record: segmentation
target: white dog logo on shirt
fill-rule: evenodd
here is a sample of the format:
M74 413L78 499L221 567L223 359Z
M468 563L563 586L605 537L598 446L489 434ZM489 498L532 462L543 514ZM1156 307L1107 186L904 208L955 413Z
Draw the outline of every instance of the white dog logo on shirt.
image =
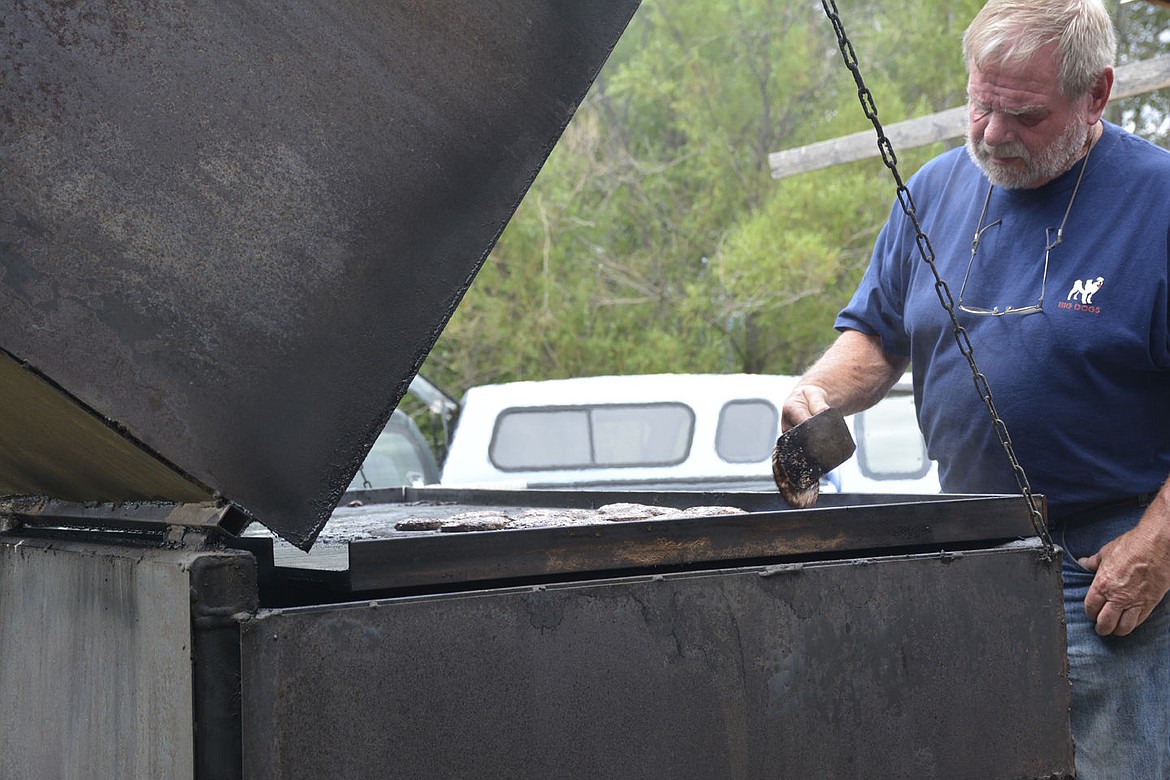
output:
M1096 279L1076 280L1065 299L1070 300L1078 298L1085 304L1091 304L1093 295L1103 286L1103 277L1098 276Z

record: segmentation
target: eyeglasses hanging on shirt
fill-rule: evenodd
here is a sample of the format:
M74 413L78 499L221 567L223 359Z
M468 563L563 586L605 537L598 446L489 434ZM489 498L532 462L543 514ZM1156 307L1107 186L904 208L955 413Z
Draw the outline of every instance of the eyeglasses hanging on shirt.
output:
M1037 302L1018 306L1009 305L986 308L964 304L964 294L978 248L984 232L1002 223L1000 219L985 226L983 225L990 199L992 188L990 182L971 245L971 255L958 298L957 305L960 310L969 314L985 316L1001 316L1011 314L1024 315L1042 312L1050 257L1053 249L1062 243L1064 228L1084 175L1090 153L1094 144L1090 143L1085 155L1065 213L1058 228L1046 228L1046 236L1042 278Z

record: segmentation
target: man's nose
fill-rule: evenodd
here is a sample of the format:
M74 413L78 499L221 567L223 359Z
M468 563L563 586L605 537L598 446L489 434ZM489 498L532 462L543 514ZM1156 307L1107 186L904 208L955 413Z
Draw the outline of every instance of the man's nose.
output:
M992 111L987 116L983 136L985 143L994 146L1001 145L1015 140L1010 117L998 111Z

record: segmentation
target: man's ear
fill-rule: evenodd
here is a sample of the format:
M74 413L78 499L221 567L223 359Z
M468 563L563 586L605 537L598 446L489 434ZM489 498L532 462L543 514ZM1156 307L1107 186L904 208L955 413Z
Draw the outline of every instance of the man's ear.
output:
M1114 70L1108 66L1089 89L1088 94L1090 100L1089 107L1090 111L1089 120L1090 125L1096 124L1103 114L1110 95L1114 81Z

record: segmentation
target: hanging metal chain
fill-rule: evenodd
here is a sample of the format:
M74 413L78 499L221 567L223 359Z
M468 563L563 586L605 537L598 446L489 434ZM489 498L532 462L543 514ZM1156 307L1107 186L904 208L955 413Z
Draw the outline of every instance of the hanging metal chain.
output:
M914 227L919 254L931 269L935 279L935 291L952 324L954 337L961 352L969 364L976 388L988 411L996 434L1008 458L1019 489L1027 503L1032 524L1044 547L1044 555L1049 561L1056 556L1049 532L1026 475L1015 454L1006 425L996 410L988 382L976 364L972 345L966 329L959 323L955 310L955 304L949 288L937 269L933 249L918 220L913 199L898 170L895 152L879 121L873 95L864 83L853 47L847 36L834 0L822 0L822 6L832 25L846 66L850 71L858 88L858 96L865 114L876 130L878 146L884 163L891 173L897 186L897 197L903 211Z

